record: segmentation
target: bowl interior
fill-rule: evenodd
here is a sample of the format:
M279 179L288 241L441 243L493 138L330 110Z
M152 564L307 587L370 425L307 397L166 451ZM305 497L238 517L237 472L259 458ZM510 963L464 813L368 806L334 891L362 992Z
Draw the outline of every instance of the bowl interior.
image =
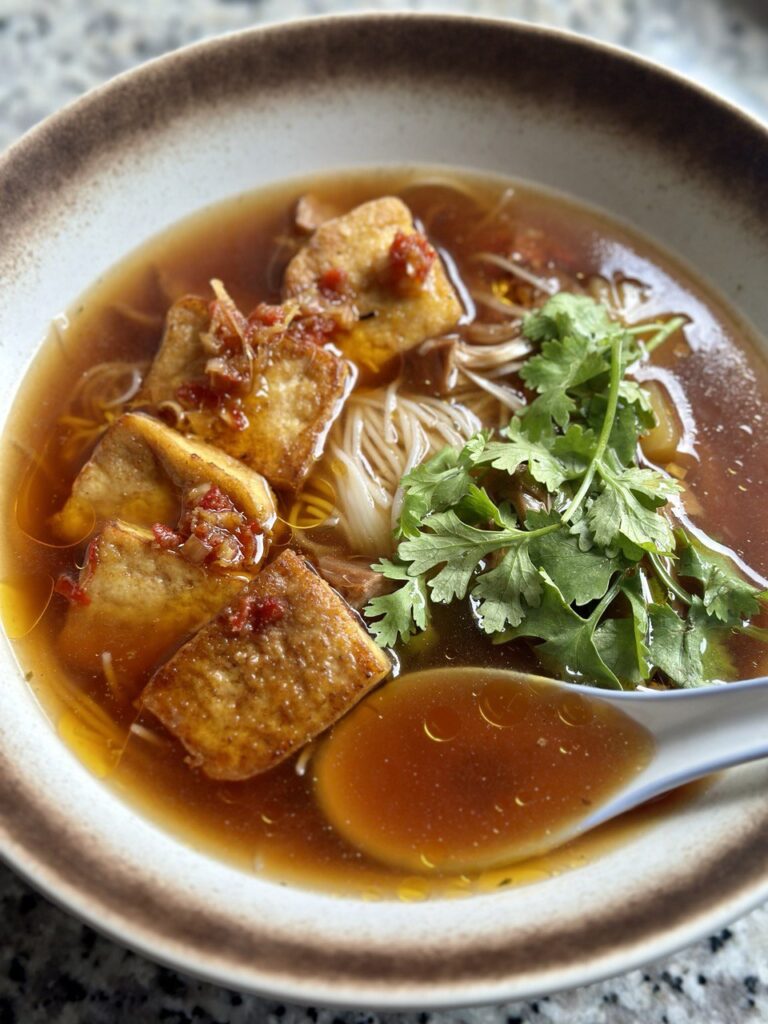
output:
M156 232L209 203L286 178L359 166L442 164L501 174L562 191L629 222L689 264L764 334L768 325L768 293L762 278L768 255L768 219L762 217L768 138L761 127L685 82L626 55L573 38L509 23L443 17L375 16L288 24L227 37L166 57L95 92L32 133L0 161L4 214L0 224L0 270L5 300L0 308L0 417L6 418L21 378L48 326L100 273ZM340 1004L400 1007L480 1002L545 992L613 973L669 950L747 908L768 891L764 860L768 815L761 793L768 774L757 768L735 771L665 824L577 872L530 887L454 903L370 904L281 887L238 872L185 847L134 814L75 760L45 720L5 644L0 654L6 685L0 732L0 796L3 853L17 868L61 902L123 941L163 961L233 986Z

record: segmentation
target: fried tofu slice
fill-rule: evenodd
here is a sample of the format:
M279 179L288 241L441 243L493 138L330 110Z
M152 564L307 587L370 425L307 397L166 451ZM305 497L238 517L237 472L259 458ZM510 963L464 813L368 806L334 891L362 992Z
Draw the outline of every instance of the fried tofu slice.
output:
M182 435L158 420L143 414L126 413L108 429L89 460L75 479L70 496L62 510L52 518L51 525L58 536L67 541L85 539L95 527L108 520L118 519L149 528L156 523L174 524L179 518L182 491L208 482L227 494L248 519L258 522L268 534L276 519L274 496L263 477L211 445Z
M142 386L140 400L157 407L166 401L175 401L178 388L188 381L203 376L209 355L201 345L200 337L208 328L210 321L209 303L200 296L186 296L173 303L167 314L162 341Z
M154 713L188 750L192 761L213 779L242 780L272 768L329 727L390 672L390 659L376 646L357 617L333 589L291 550L286 550L245 587L235 602L185 644L152 678L140 697L140 706Z
M341 409L354 380L349 364L335 353L306 340L285 336L276 341L256 348L252 366L254 387L241 403L249 424L244 431L233 431L219 420L213 420L208 437L211 442L256 470L278 489L294 491L299 488L322 453L328 432Z
M244 586L249 577L239 573L216 572L201 564L192 564L176 551L166 550L157 544L151 531L123 523L109 522L90 544L86 563L77 580L58 642L62 655L75 667L92 671L104 671L114 696L135 697L126 691L136 675L149 668L227 605Z
M429 338L445 333L456 325L463 312L461 304L440 260L416 229L409 208L397 197L385 197L364 203L348 213L322 223L299 253L287 265L284 280L284 296L307 305L315 304L321 308L333 302L324 286L325 276L332 271L341 271L359 317L358 322L338 343L343 352L359 366L376 372L387 365L395 356L412 348ZM392 285L391 248L398 236L417 239L429 256L430 265L424 279L415 287L405 290Z
M265 477L276 488L295 491L301 486L321 452L328 432L354 382L354 375L350 364L333 351L295 334L275 332L274 339L256 346L251 363L251 381L246 394L238 395L239 430L213 409L202 408L187 413L189 428L198 436L222 449ZM177 402L180 388L190 385L207 393L215 404L216 395L206 384L206 368L210 355L202 341L211 324L207 304L203 299L187 297L170 308L163 339L139 397L156 408L166 402Z

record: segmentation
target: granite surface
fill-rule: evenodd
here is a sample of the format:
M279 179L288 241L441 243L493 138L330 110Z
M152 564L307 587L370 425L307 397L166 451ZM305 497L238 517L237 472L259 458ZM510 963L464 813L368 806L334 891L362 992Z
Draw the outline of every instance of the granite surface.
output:
M0 865L0 1024L163 1022L171 1024L243 1024L257 1021L324 1024L399 1021L403 1024L679 1024L736 1024L768 1021L768 907L756 910L731 926L672 957L615 979L535 1001L464 1011L402 1015L293 1007L197 982L157 966L101 937L46 901ZM193 40L253 24L314 13L353 9L470 11L566 27L624 45L684 71L761 116L768 116L768 2L764 0L468 0L398 3L381 0L361 3L326 0L169 0L115 4L99 0L0 0L0 150L52 110L120 71Z

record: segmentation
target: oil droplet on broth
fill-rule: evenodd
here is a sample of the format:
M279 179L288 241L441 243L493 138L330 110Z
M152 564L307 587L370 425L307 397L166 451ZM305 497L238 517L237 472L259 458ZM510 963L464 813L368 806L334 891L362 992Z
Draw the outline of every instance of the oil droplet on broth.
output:
M565 697L558 705L558 715L564 724L574 727L585 726L592 720L593 713L588 700L587 700L579 694L574 693Z
M502 679L493 679L481 685L478 690L478 708L481 716L490 725L497 728L511 728L519 723L525 702L535 690L526 679L520 677L515 686L510 686L509 681Z
M429 739L439 743L449 742L457 736L461 727L461 720L459 714L450 707L438 707L431 710L424 720L424 730Z
M594 698L573 694L578 700L563 699L562 690L546 682L488 669L450 668L411 673L390 682L341 721L321 745L315 763L316 794L327 820L346 841L374 860L417 875L436 877L493 870L530 857L544 836L552 835L583 815L588 795L591 805L602 802L651 758L651 737L629 717Z

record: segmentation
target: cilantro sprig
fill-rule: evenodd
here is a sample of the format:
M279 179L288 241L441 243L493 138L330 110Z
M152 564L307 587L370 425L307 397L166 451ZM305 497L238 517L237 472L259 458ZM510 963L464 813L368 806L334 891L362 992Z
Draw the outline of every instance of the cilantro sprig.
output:
M695 686L732 673L725 642L728 632L739 631L768 641L768 634L750 623L768 597L743 578L730 559L673 527L664 510L681 488L669 475L638 463L639 439L656 423L646 391L627 375L629 368L681 327L681 318L629 329L613 319L605 308L586 296L560 292L524 320L523 333L540 347L519 372L534 397L498 435L482 430L460 448L447 447L403 477L396 556L372 567L402 586L371 601L365 610L371 632L383 647L406 641L429 624L429 604L469 599L478 626L498 644L525 637L552 672L610 688L631 687L655 677L677 686Z

